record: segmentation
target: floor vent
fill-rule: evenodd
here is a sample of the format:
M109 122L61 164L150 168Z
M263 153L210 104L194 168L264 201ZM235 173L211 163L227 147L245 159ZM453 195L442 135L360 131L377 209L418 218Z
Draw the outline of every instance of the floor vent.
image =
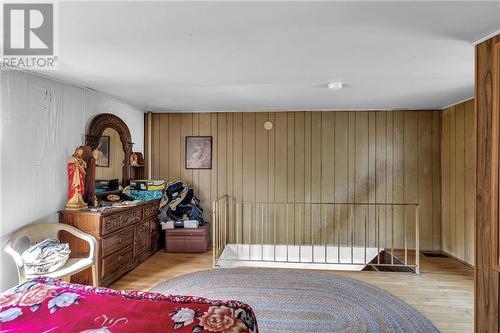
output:
M438 252L421 252L424 256L429 257L439 257L446 258L449 257L445 254Z

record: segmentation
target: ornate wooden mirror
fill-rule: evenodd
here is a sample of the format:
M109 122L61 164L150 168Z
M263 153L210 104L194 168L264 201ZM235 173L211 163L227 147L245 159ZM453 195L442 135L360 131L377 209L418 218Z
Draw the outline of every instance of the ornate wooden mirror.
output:
M85 194L85 200L91 204L96 193L95 184L95 179L103 179L118 178L123 187L127 186L130 181L130 157L133 145L129 129L125 122L115 115L107 113L97 115L91 122L86 137L86 146L90 147L94 157L87 169L86 184L88 190ZM120 143L123 153L119 151ZM102 159L96 156L96 151L98 156L104 157ZM103 148L103 143L108 146ZM104 156L101 155L104 150Z

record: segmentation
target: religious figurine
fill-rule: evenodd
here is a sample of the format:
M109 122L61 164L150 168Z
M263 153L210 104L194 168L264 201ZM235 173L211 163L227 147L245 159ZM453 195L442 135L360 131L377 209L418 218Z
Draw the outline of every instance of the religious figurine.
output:
M73 210L77 210L89 208L87 204L83 199L85 191L85 181L86 169L87 165L83 158L85 150L85 146L79 146L74 153L70 158L67 165L69 183L68 196L68 200L66 205L66 209Z
M132 153L130 156L130 164L133 166L137 166L138 164L138 155L136 153Z

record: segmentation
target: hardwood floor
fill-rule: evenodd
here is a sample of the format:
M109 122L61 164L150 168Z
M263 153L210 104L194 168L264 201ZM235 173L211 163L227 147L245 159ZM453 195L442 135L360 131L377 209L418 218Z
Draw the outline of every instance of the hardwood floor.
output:
M450 258L432 257L421 256L421 272L419 276L408 273L378 272L332 272L332 274L338 274L352 277L375 285L402 299L416 308L431 320L442 332L465 333L473 332L474 276L472 269ZM159 251L145 262L112 284L111 289L131 289L147 291L165 280L200 270L212 268L212 253L196 254L176 254Z

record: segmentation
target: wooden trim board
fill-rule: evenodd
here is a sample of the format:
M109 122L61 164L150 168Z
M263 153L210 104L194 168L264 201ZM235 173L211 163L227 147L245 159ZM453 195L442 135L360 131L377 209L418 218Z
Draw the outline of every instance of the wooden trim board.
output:
M494 92L492 87L493 65L493 48L500 43L500 35L475 46L476 61L475 76L475 102L477 117L477 165L476 178L477 186L476 205L475 278L475 332L498 332L499 328L499 273L492 269L492 257L498 255L493 253L491 244L493 223L492 216L496 216L496 208L491 206L498 206L497 194L497 188L492 188L493 182L492 176L493 158L492 136L493 126L492 122L493 108L493 96L498 97L498 91Z

